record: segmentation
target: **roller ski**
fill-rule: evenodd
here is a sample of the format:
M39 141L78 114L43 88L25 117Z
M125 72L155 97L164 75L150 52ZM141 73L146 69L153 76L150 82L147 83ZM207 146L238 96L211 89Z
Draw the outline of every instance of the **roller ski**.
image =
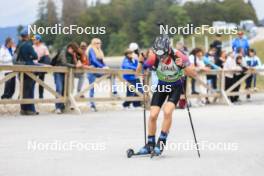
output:
M127 157L130 158L133 156L147 156L151 155L152 151L154 150L154 146L156 145L152 144L146 144L145 146L141 148L138 152L135 152L134 149L128 149L127 152Z

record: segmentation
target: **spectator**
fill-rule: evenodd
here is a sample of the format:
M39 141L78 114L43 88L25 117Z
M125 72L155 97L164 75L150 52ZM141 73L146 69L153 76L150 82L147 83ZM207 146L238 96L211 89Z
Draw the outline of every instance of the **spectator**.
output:
M194 67L198 67L197 58L202 57L203 57L203 53L202 49L198 48L194 48L190 53L189 59L192 64ZM191 83L191 93L194 94L198 94L198 92L196 90L195 84L196 80L192 78Z
M75 43L69 43L65 49L54 58L53 65L56 66L65 66L71 68L78 68L82 67L82 65L80 61L78 61L77 56L78 55L80 51L78 45ZM63 73L54 73L54 79L56 87L56 92L61 95L65 94L64 93L64 82L65 74ZM65 105L62 103L56 103L55 106L56 110L54 111L58 114L62 114L65 109Z
M104 58L104 54L101 48L102 44L101 40L99 38L95 38L93 39L92 39L91 43L87 50L88 50L88 55L89 61L91 65L92 66L96 68L108 68L105 64L103 60ZM88 73L88 78L89 84L91 84L98 78L102 76L101 74ZM96 112L97 110L96 106L94 102L91 102L91 106L90 106L92 110ZM94 88L90 89L89 97L91 98L95 97L94 96Z
M88 62L88 58L86 54L87 46L86 42L81 42L80 46L80 50L78 55L77 56L78 58L77 59L81 61L81 62L84 67L88 67L89 63ZM85 75L84 73L76 73L75 76L75 78L78 78L77 91L77 93L81 92L82 87L83 87ZM84 96L81 97L84 98Z
M50 64L49 51L45 44L44 44L40 35L35 35L34 39L34 43L33 47L38 56L38 58L37 62L41 64L51 65ZM42 99L43 99L44 95L44 88L41 86L39 86L39 98ZM43 81L45 80L45 73L38 73L39 79Z
M234 84L238 81L244 76L246 71L247 71L247 66L246 68L243 61L243 57L239 55L239 56L236 57L236 69L241 70L241 72L237 72L234 74L234 78L233 83ZM234 97L233 95L233 98L232 102L240 102L239 97L239 95L235 95ZM239 84L238 86L233 89L233 92L239 92L241 85Z
M227 58L227 54L225 50L222 50L219 58L216 59L216 63L215 63L218 67L223 68L224 67L224 63L225 63Z
M224 64L224 69L227 70L232 70L237 69L236 58L235 60L234 53L230 52L228 55L226 62ZM225 90L229 89L234 83L234 74L232 72L228 72L226 73L225 74ZM234 96L229 96L229 98L231 101L232 102L236 101L235 100Z
M238 37L233 40L232 44L232 48L235 53L238 53L239 52L239 48L242 48L243 57L244 56L248 54L249 46L248 40L245 38L244 37L244 33L241 31L238 32Z
M222 38L221 34L216 34L216 38L215 39L211 45L212 47L216 49L215 57L218 58L221 56L222 46Z
M130 49L133 53L133 58L138 58L140 53L138 44L133 42L134 43L130 43L129 46L129 51Z
M196 48L191 52L192 54L190 58L189 59L191 63L197 70L201 71L206 72L210 70L210 68L205 65L204 60L203 50L199 48ZM198 81L194 81L195 86L193 87L197 88L197 94L201 94L205 95L207 92L206 88L199 82ZM197 99L197 104L201 106L205 105L206 101L202 98L198 98L200 99ZM197 77L199 79L205 83L206 81L206 75L202 74L198 74ZM194 89L195 91L196 93L196 89Z
M20 35L21 36L21 40L18 45L15 52L16 52L17 57L15 62L16 64L25 65L35 65L34 60L37 60L38 58L37 53L34 51L32 42L29 38L28 32L27 29L23 29ZM35 81L25 74L23 82L24 82L23 87L23 95L19 95L23 97L21 98L28 99L34 99L34 93L35 85ZM21 115L37 115L40 113L36 112L35 105L33 104L22 104L21 107L21 112L20 110Z
M126 69L136 71L138 63L138 60L134 58L133 57L133 51L129 49L128 48L125 52L125 57L123 60L121 68L124 69ZM143 90L142 89L138 89L138 87L140 87L142 88L140 81L135 75L131 74L127 74L123 76L123 78L136 88L137 92L139 90L142 94L143 92ZM130 104L133 104L134 107L138 107L142 105L141 104L140 101L136 101L132 102L131 101L127 101L123 103L123 107L125 108L129 108ZM126 96L129 97L136 97L137 95L134 91L129 88L129 86L127 86L127 91Z
M259 58L256 54L256 51L253 49L249 49L249 56L246 57L245 60L246 65L250 68L260 68L262 66L261 62ZM247 77L246 84L246 89L250 89L252 85L251 85L252 83L252 79L253 81L254 90L257 90L256 85L256 76L257 76L256 74L252 74L248 79ZM250 94L248 94L247 97L247 99L250 99Z
M0 65L13 65L13 58L14 52L13 47L14 43L12 39L9 36L5 41L5 45L2 46L0 50ZM16 76L5 82L4 92L2 96L1 95L1 99L8 99L12 98L13 95L15 91L16 80ZM12 72L9 71L4 71L5 76L6 76Z
M213 70L218 70L221 68L215 64L216 62L216 58L215 56L216 52L216 48L215 48L212 46L211 46L208 52L209 53L206 53L203 59L205 65ZM207 77L207 82L209 82L210 86L211 84L213 89L217 89L217 75L213 74L208 74Z

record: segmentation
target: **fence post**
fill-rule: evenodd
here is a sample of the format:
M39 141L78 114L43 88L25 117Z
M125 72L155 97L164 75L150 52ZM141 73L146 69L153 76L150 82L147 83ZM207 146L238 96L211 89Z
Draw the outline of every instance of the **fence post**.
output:
M230 41L229 46L230 44L229 49L231 50L229 50L231 53L232 49L232 44L233 40L232 35L229 35L229 43Z
M110 84L109 82L110 90L110 96L112 99L113 95L113 93L114 89L113 91L113 86L116 86L112 83L114 83L114 74L110 74Z
M228 105L232 105L232 104L228 98L226 94L225 87L225 73L224 75L225 71L223 70L221 70L220 79L221 77L221 83L219 84L221 84L220 88L221 92L221 97L224 102Z
M67 108L68 108L76 110L79 113L77 114L81 114L81 112L73 95L73 91L74 79L74 73L73 68L71 68L69 69L68 84L68 90L67 103L68 101Z
M21 72L20 75L20 81L19 94L19 99L23 99L23 95L24 83L24 72Z
M208 44L209 46L208 41L208 36L205 36L204 40L205 38L205 50L207 53L208 49Z
M195 38L196 37L192 36L192 48L193 50L196 46L195 42Z

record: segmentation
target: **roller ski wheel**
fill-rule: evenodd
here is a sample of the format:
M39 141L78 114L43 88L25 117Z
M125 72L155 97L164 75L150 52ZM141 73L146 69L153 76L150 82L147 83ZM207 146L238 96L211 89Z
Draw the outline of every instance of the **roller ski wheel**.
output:
M135 153L133 149L128 149L126 153L127 154L127 158L130 158L135 155Z

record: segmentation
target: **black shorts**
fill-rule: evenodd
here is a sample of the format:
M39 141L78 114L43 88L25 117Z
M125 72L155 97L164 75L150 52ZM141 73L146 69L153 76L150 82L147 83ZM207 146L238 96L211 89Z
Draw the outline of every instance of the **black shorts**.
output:
M180 98L182 91L182 86L180 85L176 85L178 86L171 86L171 91L158 91L156 87L156 91L153 94L153 96L151 102L151 106L157 106L162 107L163 104L168 97L168 100L166 101L174 103L175 105L176 106Z

